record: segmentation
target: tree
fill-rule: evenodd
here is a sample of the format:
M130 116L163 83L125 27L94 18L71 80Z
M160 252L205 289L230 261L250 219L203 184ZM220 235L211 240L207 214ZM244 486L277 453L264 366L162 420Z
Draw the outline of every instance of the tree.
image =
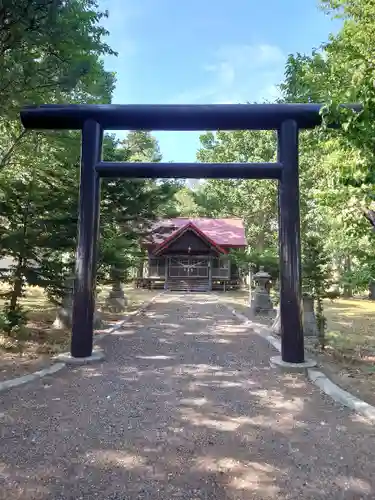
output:
M341 124L340 130L329 130L323 127L316 132L302 134L302 144L309 137L316 136L316 145L307 149L320 164L314 168L319 176L311 176L318 187L320 213L324 215L327 223L326 244L338 269L340 282L346 294L350 295L352 287L364 286L363 278L373 276L370 263L373 259L373 242L374 234L369 232L364 216L372 204L374 188L374 73L371 48L374 44L372 34L375 24L373 17L373 2L368 0L326 0L321 4L331 15L341 17L343 21L342 29L335 35L331 35L328 41L310 55L292 54L287 61L284 81L280 87L283 100L289 102L325 102L324 118L326 123L337 119ZM344 102L363 102L365 111L358 114L338 108L337 104Z
M136 267L143 258L140 242L150 229L151 224L157 217L166 215L170 210L170 203L180 185L173 181L163 181L144 179L112 179L103 183L102 189L101 232L101 240L99 263L99 269L102 274L126 280L130 269ZM160 161L161 157L158 144L154 137L149 132L131 132L124 141L118 141L113 137L108 137L104 144L104 157L109 161L142 161L147 162Z
M184 217L192 217L196 216L200 214L201 207L196 203L195 194L195 190L188 187L189 186L183 185L176 193L174 197L174 201L177 212L179 216Z
M355 148L359 156L358 161L342 171L342 180L355 186L368 185L368 194L371 195L374 178L374 155L373 151L375 132L374 118L375 108L375 92L374 83L375 77L372 56L375 47L373 33L375 23L373 15L374 5L373 0L322 0L321 5L332 16L341 18L343 22L341 30L335 35L331 35L328 41L318 50L314 50L311 56L300 55L290 56L286 67L285 80L281 86L282 98L288 100L325 102L327 106L324 115L328 122L337 119L341 122L341 130L332 133L339 138L341 147L346 149ZM347 110L339 110L337 104L346 102L359 102L364 104L364 111L358 114Z
M315 312L319 337L319 342L322 349L325 347L325 337L326 319L324 315L323 299L331 283L330 259L320 235L310 230L304 237L302 248L302 284L303 294L311 297L315 306Z
M62 162L57 150L50 148L50 143L41 136L37 143L28 140L29 159L27 171L23 166L23 162L13 162L12 169L6 168L0 174L0 211L2 218L0 229L0 255L12 258L14 263L11 268L2 270L1 279L10 285L10 290L6 295L9 300L7 308L8 317L15 317L16 313L21 316L19 300L24 294L26 284L43 286L51 296L55 297L66 272L66 264L63 255L72 251L76 235L78 191L77 187L78 181L76 163Z
M101 56L115 53L103 40L108 33L99 22L109 13L100 11L96 0L19 0L15 2L8 0L3 0L0 9L0 66L2 77L2 82L0 87L1 115L13 115L16 119L16 114L21 106L29 102L34 104L69 100L73 99L81 102L90 101L98 95L100 103L104 94L108 103L113 89L113 75L104 71Z
M20 0L16 2L5 0L0 5L0 67L2 78L0 86L1 117L0 122L0 169L11 161L14 154L22 155L26 136L34 134L23 129L19 121L19 111L22 105L65 102L79 103L110 103L115 81L114 74L104 70L102 55L116 54L103 40L108 33L100 24L101 19L109 14L99 10L97 0L70 0L63 2L59 0Z
M194 193L196 204L201 207L200 211L208 216L225 217L241 217L244 221L250 246L260 252L267 248L276 247L277 235L277 206L276 185L273 181L261 180L209 180L200 185ZM208 133L200 137L202 146L197 155L198 160L205 162L234 162L261 161L266 162L275 161L276 153L276 139L274 134L270 132L246 131L238 131L234 132L217 132L216 134Z
M0 230L0 255L12 257L14 264L11 269L2 271L2 277L11 287L8 297L7 322L10 329L21 320L22 312L18 304L26 283L39 285L46 289L50 296L57 299L61 290L61 283L71 265L75 243L77 218L78 170L80 142L79 134L73 132L61 133L34 133L24 131L21 127L18 114L21 106L28 104L67 102L110 102L114 84L114 74L104 71L102 55L115 53L103 40L107 33L99 21L108 14L100 11L95 0L21 0L15 3L5 0L0 5L0 66L3 75L0 87L1 105L0 136L0 199L2 222Z
M60 304L66 291L64 282L72 274L76 241L77 221L79 158L79 137L75 134L57 135L53 150L50 142L42 134L37 144L29 140L29 169L24 171L23 161L3 170L0 175L0 211L2 215L2 224L0 228L0 243L1 255L13 258L14 264L11 268L2 272L2 279L12 287L7 295L9 299L8 317L21 319L19 300L24 293L26 284L42 286L53 301ZM103 183L101 206L102 210L98 266L98 275L101 280L110 278L114 282L126 280L130 269L136 266L141 257L140 238L146 234L150 223L156 216L163 214L164 205L169 203L178 186L173 182L161 182L149 180L125 180L115 179ZM104 154L110 161L133 161L133 151L126 140L121 143L109 134L104 139ZM158 146L154 138L147 133L139 132L130 135L132 148L138 139L146 148L145 159L157 158ZM136 153L139 160L140 148ZM66 155L69 146L70 155ZM69 313L63 317L69 318Z

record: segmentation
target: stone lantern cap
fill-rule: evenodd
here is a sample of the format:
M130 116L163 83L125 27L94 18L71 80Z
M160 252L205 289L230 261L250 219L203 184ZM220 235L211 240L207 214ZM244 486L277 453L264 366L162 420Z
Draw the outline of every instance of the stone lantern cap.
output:
M253 276L253 279L258 280L267 280L271 278L271 275L265 271L263 266L260 266L260 270Z

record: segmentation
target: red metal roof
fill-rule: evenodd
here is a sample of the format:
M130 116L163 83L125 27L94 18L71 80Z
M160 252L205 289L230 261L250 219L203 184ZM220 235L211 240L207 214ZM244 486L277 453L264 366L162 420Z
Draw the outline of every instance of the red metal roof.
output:
M247 245L244 226L242 219L232 218L222 218L218 219L212 218L174 218L160 220L155 224L152 233L152 243L159 245L167 239L171 238L174 233L189 225L195 226L200 232L204 234L217 245L231 247L243 247Z
M155 251L154 249L155 255L161 251L165 248L169 246L172 241L178 239L185 231L190 230L196 233L198 237L200 237L204 239L211 245L220 253L227 253L225 249L222 248L206 234L199 229L191 222L181 227L177 230L172 232L169 237L168 237L161 243L157 247Z

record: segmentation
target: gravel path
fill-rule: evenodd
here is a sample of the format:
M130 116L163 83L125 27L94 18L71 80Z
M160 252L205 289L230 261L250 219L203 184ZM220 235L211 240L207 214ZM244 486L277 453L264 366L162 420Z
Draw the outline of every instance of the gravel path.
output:
M210 296L203 295L172 295L162 297L143 315L133 319L119 334L103 341L108 359L102 364L63 370L56 375L1 394L0 413L0 500L153 499L215 500L276 499L375 499L375 432L371 425L322 395L300 375L283 375L269 366L269 357L274 353L264 340L252 334Z

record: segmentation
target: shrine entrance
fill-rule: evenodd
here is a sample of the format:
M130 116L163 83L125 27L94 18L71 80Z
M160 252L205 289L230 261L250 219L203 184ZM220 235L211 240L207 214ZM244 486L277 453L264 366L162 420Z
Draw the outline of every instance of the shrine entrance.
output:
M301 284L298 137L299 129L310 129L321 124L321 104L184 105L59 105L26 106L21 112L21 121L26 129L61 129L82 131L82 145L78 234L75 289L73 309L71 353L74 358L90 357L93 347L93 318L95 299L96 261L100 204L100 177L125 178L215 178L272 179L278 181L279 219L280 288L281 353L283 362L304 363L304 342L301 317ZM104 130L198 131L203 130L276 130L278 138L278 155L276 163L124 163L102 161L102 143ZM195 266L189 259L174 266L174 272L191 273L204 272L205 266ZM350 106L354 110L359 110L360 106Z
M209 257L188 257L185 256L181 257L168 257L168 276L172 278L208 278L209 274Z

